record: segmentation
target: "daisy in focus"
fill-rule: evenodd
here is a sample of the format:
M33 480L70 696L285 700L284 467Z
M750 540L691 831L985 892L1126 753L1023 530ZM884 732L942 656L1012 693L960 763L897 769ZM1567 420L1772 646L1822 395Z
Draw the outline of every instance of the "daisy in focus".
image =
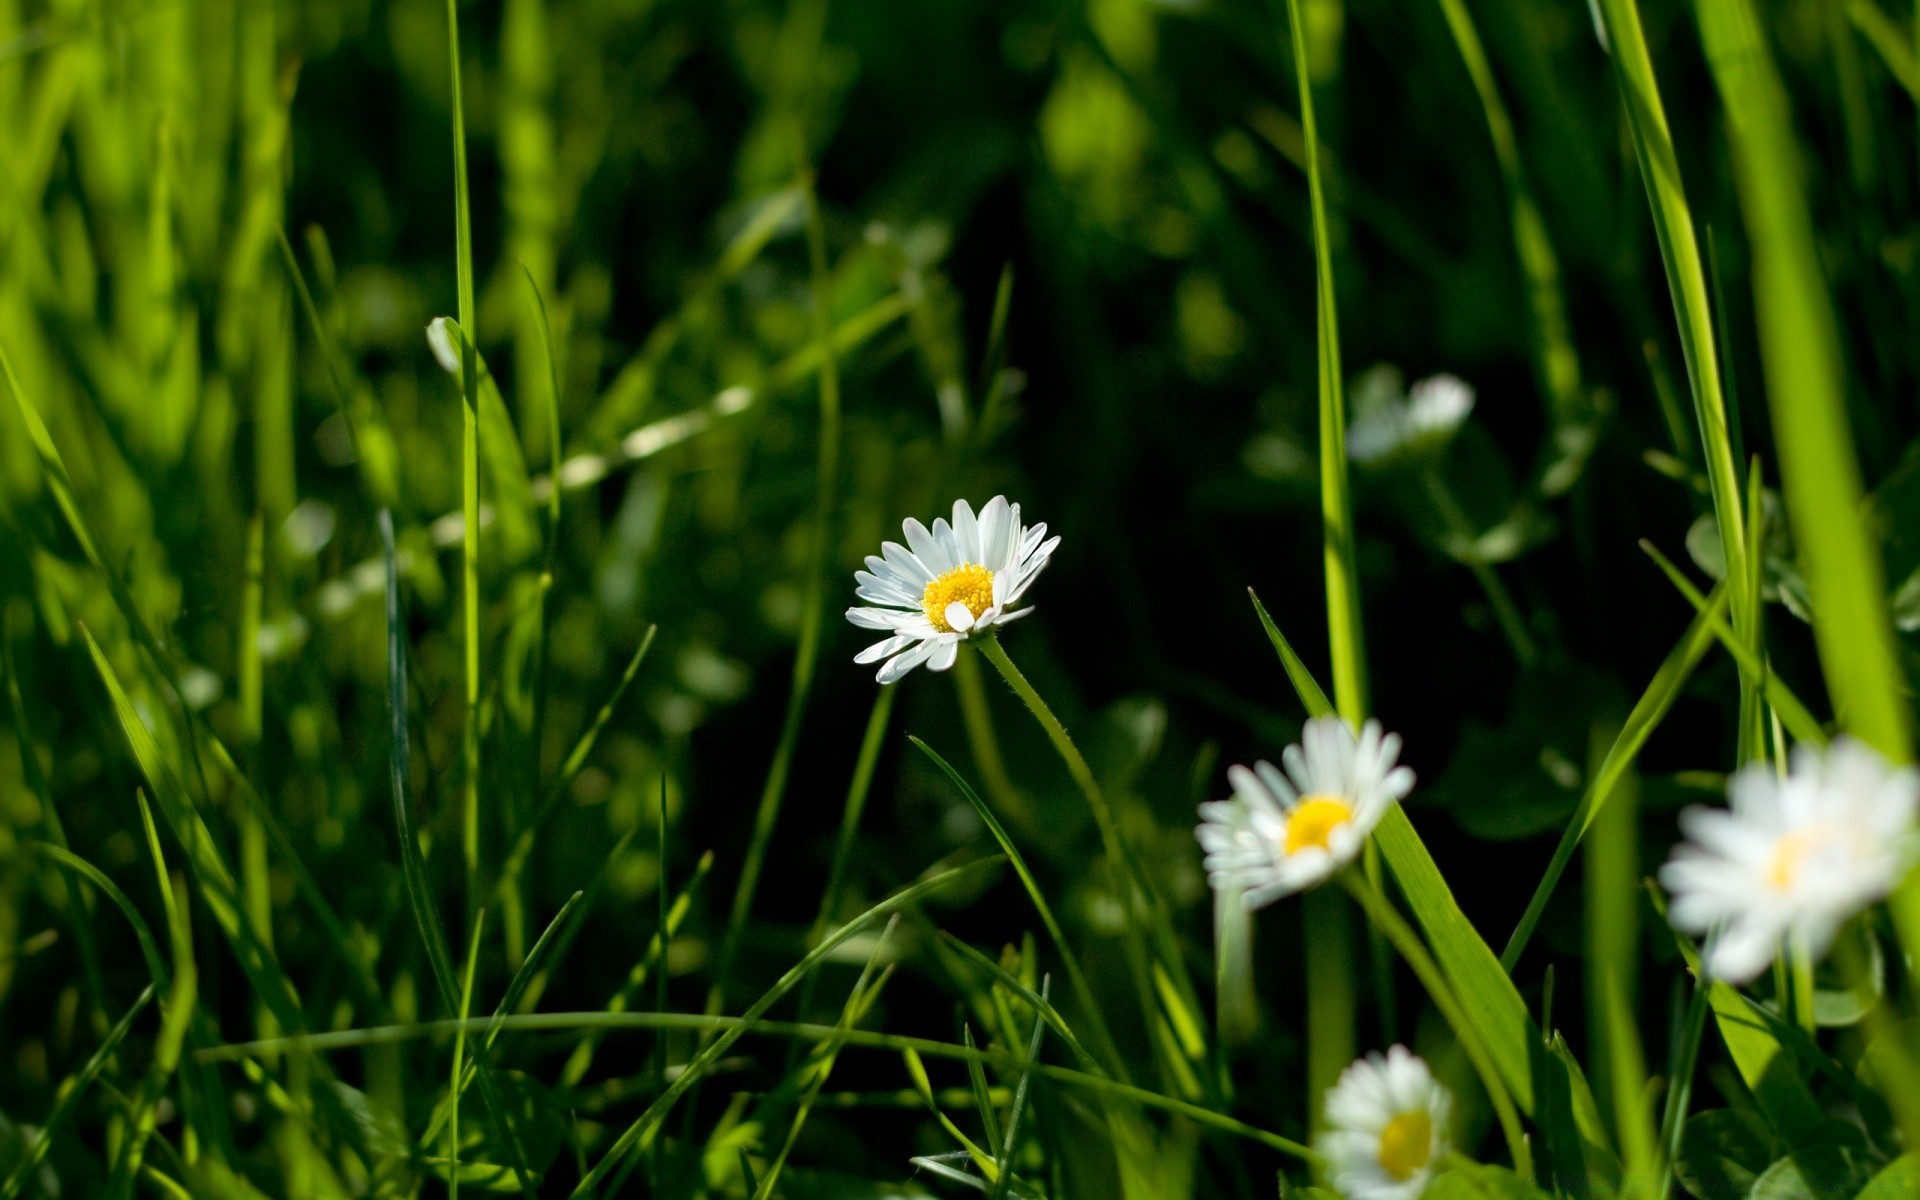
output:
M1326 1096L1325 1116L1328 1127L1317 1140L1317 1148L1327 1157L1330 1180L1347 1200L1415 1200L1427 1188L1437 1161L1446 1151L1450 1097L1423 1060L1396 1044L1384 1055L1375 1052L1349 1066Z
M1441 374L1417 382L1403 396L1398 393L1398 373L1387 368L1368 373L1355 388L1355 417L1348 431L1347 448L1351 460L1366 465L1381 463L1404 452L1417 453L1446 443L1465 420L1476 402L1473 388L1453 375Z
M1401 743L1398 735L1385 733L1377 721L1368 721L1357 739L1342 718L1327 715L1308 721L1300 744L1288 746L1282 756L1284 771L1268 762L1228 768L1234 798L1200 804L1201 825L1196 829L1211 884L1217 889L1238 891L1249 910L1320 883L1353 859L1387 808L1408 795L1415 781L1411 769L1396 764Z
M930 529L910 517L903 525L907 545L884 542L881 555L866 557L866 570L856 572L857 596L871 605L847 609L847 619L856 626L890 634L856 656L855 662L864 664L885 660L877 674L878 683L890 684L922 664L937 672L954 664L960 642L1028 614L1033 609L1014 607L1049 560L1060 539L1046 537L1046 525L1023 526L1019 506L997 495L976 514L966 500L955 501L951 519L937 518Z
M1672 895L1670 918L1678 929L1706 936L1705 968L1712 977L1741 984L1763 972L1787 940L1817 958L1848 919L1893 891L1913 861L1913 829L1920 798L1920 772L1894 767L1868 746L1843 736L1825 750L1806 745L1795 748L1786 779L1762 764L1747 765L1728 781L1729 809L1690 808L1681 814L1681 827L1687 838L1660 872L1660 881Z

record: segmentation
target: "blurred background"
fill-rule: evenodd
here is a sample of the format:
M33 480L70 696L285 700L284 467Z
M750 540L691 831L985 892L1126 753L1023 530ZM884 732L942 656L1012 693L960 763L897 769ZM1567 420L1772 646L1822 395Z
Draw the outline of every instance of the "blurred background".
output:
M1314 257L1286 9L1249 0L1103 0L876 5L803 0L487 0L458 8L480 350L499 395L483 406L481 877L496 884L526 829L539 831L490 914L480 971L486 1007L572 892L593 889L538 1008L599 1011L646 954L661 878L676 893L713 857L668 959L672 1008L700 1010L789 700L813 561L821 411L805 188L817 183L843 414L819 652L763 880L723 999L736 1013L804 953L876 686L845 621L854 568L901 524L1004 493L1064 539L1006 645L1084 745L1174 915L1202 992L1213 971L1212 909L1191 831L1195 802L1224 793L1224 764L1278 754L1304 717L1246 596L1253 587L1317 675L1328 677L1317 458ZM446 8L433 0L0 1L0 342L64 459L102 562L162 645L153 655L67 526L16 407L0 404L0 607L20 698L0 739L0 1165L146 978L127 926L96 900L92 947L68 934L69 879L24 849L50 825L161 922L134 793L142 781L79 631L91 631L238 862L255 861L253 911L322 1027L374 1024L277 854L269 856L228 773L198 759L197 726L220 738L294 840L400 1019L440 1016L402 887L389 781L379 509L399 527L413 704L412 800L451 941L470 926L459 866L463 698L460 388L429 352L427 322L456 312L455 173ZM1478 401L1459 432L1354 468L1371 701L1422 780L1411 813L1483 936L1503 945L1595 763L1693 612L1636 544L1646 538L1707 585L1718 563L1673 312L1610 62L1587 8L1570 0L1304 0L1307 58L1324 138L1344 367L1357 408L1438 372L1466 380ZM1763 2L1799 125L1823 259L1842 317L1852 415L1901 586L1920 568L1920 263L1912 15L1876 3ZM1101 990L1124 988L1115 914L1085 803L1012 693L975 669L994 736L962 710L963 681L918 671L901 684L836 919L855 914L936 863L992 848L976 815L903 735L920 736L988 793L1059 908ZM1641 8L1712 275L1738 454L1771 466L1742 231L1714 93L1688 6L1651 0ZM1664 858L1679 805L1716 794L1737 721L1734 663L1714 655L1696 673L1592 847L1628 883ZM1019 884L1002 871L905 925L905 967L869 1024L952 1042L967 1005L933 923L991 952L1037 928ZM1304 1129L1300 909L1279 907L1256 920L1261 1033L1230 1053L1234 1112L1291 1135ZM856 1195L944 1142L922 1110L854 1100L814 1115L795 1154L794 1193ZM1634 892L1562 887L1518 976L1533 1003L1553 969L1568 1038L1584 1046L1581 958L1596 937L1664 963L1675 955ZM576 1038L527 1037L507 1054L592 1132L638 1113L653 1035L609 1035L585 1078L561 1079ZM1825 712L1785 529L1771 526L1766 561L1774 667ZM1279 1157L1194 1132L1165 1134L1199 1193L1264 1195ZM228 1041L272 1032L200 903L200 1001ZM746 1041L688 1108L704 1130L785 1069L784 1045ZM342 1078L418 1123L446 1060L420 1046L382 1078L342 1056ZM258 1104L232 1115L230 1136L268 1195L288 1185ZM91 1195L105 1173L95 1119L48 1159L66 1195ZM649 651L544 825L530 823L653 625ZM847 1056L832 1089L886 1095L909 1087L895 1055ZM1359 1047L1443 1042L1442 1031L1366 1002ZM1627 979L1627 993L1657 1039L1675 994ZM862 958L831 969L810 1019L830 1019ZM561 515L548 557L544 502L561 459ZM724 1145L703 1186L742 1187ZM554 390L531 280L551 321ZM1900 611L1911 656L1920 585Z

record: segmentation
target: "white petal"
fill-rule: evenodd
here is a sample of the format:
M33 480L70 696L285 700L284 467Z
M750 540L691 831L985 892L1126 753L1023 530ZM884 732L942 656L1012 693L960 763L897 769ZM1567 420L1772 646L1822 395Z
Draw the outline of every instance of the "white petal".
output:
M936 644L926 663L929 670L939 672L949 669L955 663L959 646L959 639L944 640Z
M955 501L952 517L952 526L959 554L963 562L984 565L978 522L969 504L963 498Z
M883 664L876 676L877 681L882 684L889 684L899 679L926 660L933 651L935 644L930 641L924 641Z
M854 657L855 664L868 664L890 656L917 640L909 635L898 635L874 644L868 647Z

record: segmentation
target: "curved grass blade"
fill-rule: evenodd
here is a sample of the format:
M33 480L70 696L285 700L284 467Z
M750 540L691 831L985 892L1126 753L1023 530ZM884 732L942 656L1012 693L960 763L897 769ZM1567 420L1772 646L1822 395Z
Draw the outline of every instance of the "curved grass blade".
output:
M1014 1054L990 1048L971 1050L953 1043L840 1027L688 1013L548 1013L509 1017L504 1023L504 1032L545 1032L589 1028L604 1029L720 1031L735 1037L749 1033L823 1041L839 1036L849 1045L894 1052L909 1048L924 1056L964 1061L975 1057L1000 1068L1019 1071L1025 1064ZM1249 1140L1309 1163L1321 1160L1313 1148L1195 1103L1087 1072L1037 1062L1030 1067L1039 1076L1186 1118L1202 1126ZM416 1024L309 1034L268 1043L228 1044L198 1052L196 1060L208 1062L244 1060L248 1054L299 1046L319 1052L400 1042L449 1034L455 1022L439 1021Z
M0 1200L12 1200L44 1159L54 1139L74 1113L89 1086L93 1083L131 1028L134 1020L153 998L154 986L150 983L140 994L121 1020L114 1026L81 1070L62 1084L55 1108L4 1182L0 1182Z
M1725 607L1728 592L1717 587L1712 600L1697 614L1639 699L1592 777L1575 812L1565 829L1546 870L1500 958L1501 967L1510 974L1515 967L1550 897L1585 834L1652 733L1666 715L1707 648L1712 636L1711 623Z
M947 884L979 872L1001 861L998 856L949 870L904 889L837 930L786 973L741 1016L741 1024L727 1029L712 1040L688 1063L671 1085L629 1126L574 1189L573 1197L591 1196L657 1122L662 1119L678 1099L701 1078L709 1067L742 1035L745 1026L760 1017L826 957L876 918L897 912Z
M161 988L168 986L170 975L149 926L122 890L98 867L64 848L48 842L29 842L29 846L36 852L46 856L60 865L85 877L122 911L132 927L143 958L154 983Z
M1764 677L1766 697L1774 712L1796 740L1823 746L1828 740L1827 733L1787 684L1755 658L1750 647L1739 640L1720 615L1710 615L1708 624L1714 634L1745 671ZM1641 547L1687 600L1699 612L1706 612L1712 597L1704 596L1669 559L1648 541L1642 540Z
M1124 1061L1116 1049L1093 992L1060 925L1030 869L994 813L951 764L918 737L909 735L909 741L940 769L982 820L1013 867L1057 949L1074 990L1076 999L1085 1012L1103 1052L1099 1061L1124 1082L1127 1078Z

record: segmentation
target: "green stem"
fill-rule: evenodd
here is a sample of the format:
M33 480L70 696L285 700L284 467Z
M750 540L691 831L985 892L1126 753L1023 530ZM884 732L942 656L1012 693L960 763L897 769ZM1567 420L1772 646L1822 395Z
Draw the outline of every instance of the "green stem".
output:
M1362 874L1350 870L1342 872L1339 879L1361 907L1372 924L1384 934L1418 978L1453 1031L1480 1078L1505 1137L1517 1173L1530 1180L1533 1174L1530 1152L1508 1089L1492 1062L1473 1025L1468 1020L1433 959L1415 933L1381 893L1367 882Z
M1531 666L1538 657L1538 649L1512 596L1494 569L1472 547L1473 529L1463 510L1437 470L1430 467L1424 473L1426 485L1437 510L1453 535L1462 540L1466 552L1457 559L1467 566L1485 593L1503 632L1522 666Z
M1047 735L1089 804L1101 836L1113 887L1125 915L1123 929L1128 962L1144 1019L1151 1028L1161 1017L1149 977L1147 948L1140 932L1142 888L1114 816L1092 770L1058 718L1009 657L996 636L970 639L1025 703Z

